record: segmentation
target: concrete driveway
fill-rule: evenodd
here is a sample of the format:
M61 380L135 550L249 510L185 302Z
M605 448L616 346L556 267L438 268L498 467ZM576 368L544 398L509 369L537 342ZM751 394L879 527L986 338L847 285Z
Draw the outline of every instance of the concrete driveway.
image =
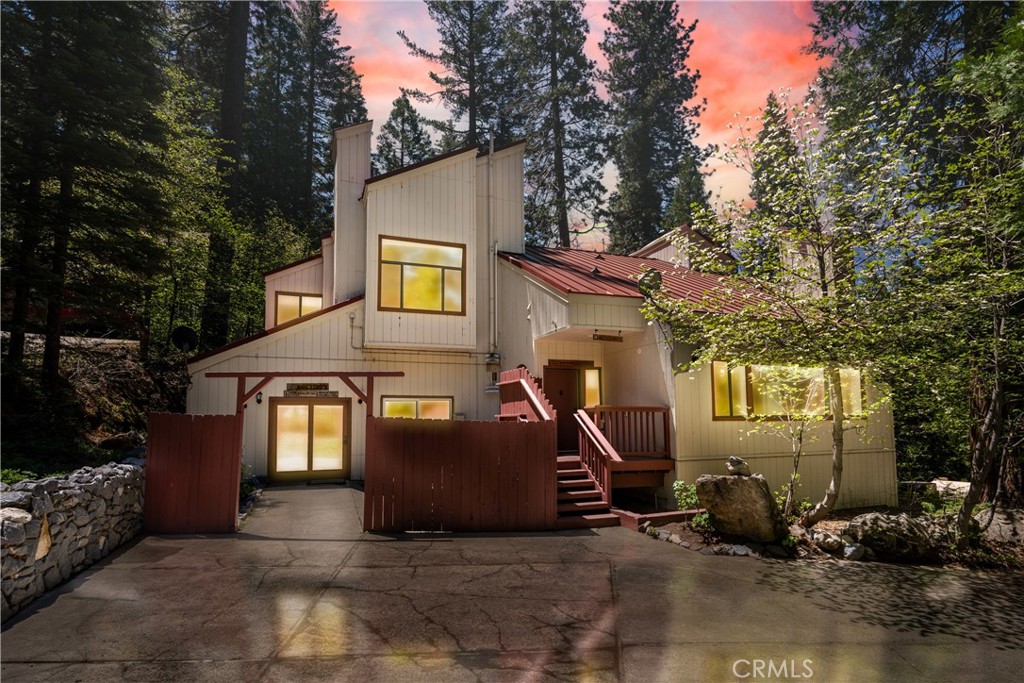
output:
M341 487L269 489L240 535L223 537L146 537L49 594L6 626L2 634L3 683L19 681L545 681L868 681L1016 681L1024 664L1024 577L1019 573L985 573L861 564L769 562L749 558L707 557L621 528L551 534L452 536L427 535L379 536L360 533L361 492Z

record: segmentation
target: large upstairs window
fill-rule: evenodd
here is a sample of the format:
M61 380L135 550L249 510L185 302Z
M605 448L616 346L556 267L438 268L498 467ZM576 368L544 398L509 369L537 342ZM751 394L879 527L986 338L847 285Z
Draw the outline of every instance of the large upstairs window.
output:
M714 418L801 417L828 416L828 397L823 369L792 366L765 365L731 366L725 362L715 360L712 364ZM851 417L863 414L863 399L860 370L844 368L839 371L845 417Z
M380 240L379 275L379 309L387 311L409 311L461 315L465 314L465 246L450 243L419 241L381 236Z

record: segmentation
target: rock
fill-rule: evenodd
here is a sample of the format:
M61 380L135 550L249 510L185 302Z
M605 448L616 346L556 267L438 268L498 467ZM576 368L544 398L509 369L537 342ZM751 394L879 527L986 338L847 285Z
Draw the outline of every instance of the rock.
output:
M735 556L746 556L750 555L750 550L744 545L737 544L732 546L730 553Z
M781 546L776 544L768 544L764 546L767 554L780 558L787 558L791 556L791 553Z
M668 538L668 542L679 545L682 541L681 537L680 537L676 534L671 534Z
M846 543L838 536L827 532L818 531L814 533L813 539L816 545L828 552L833 553L841 551Z
M25 542L26 537L23 523L10 522L5 519L0 534L0 545L6 548L10 546L20 546Z
M712 525L721 533L736 535L761 543L776 541L787 535L788 528L763 476L759 475L751 476L738 475L726 476L704 474L697 479L696 486L699 503L709 513Z
M858 516L849 523L843 532L857 543L865 545L880 557L893 560L922 560L933 554L928 526L904 513L895 516L874 512Z
M1024 544L1024 510L1014 509L997 509L994 513L990 510L984 510L975 514L974 519L979 525L979 529L989 525L981 532L984 539L990 542Z
M842 556L844 560L857 561L862 559L865 554L865 548L863 545L856 543L852 543L843 547L842 552Z
M33 517L27 510L20 508L12 508L4 508L0 509L0 521L5 523L9 522L13 524L23 525L32 521Z
M726 462L726 467L729 474L737 476L751 476L751 471L747 462L743 459L736 456L729 456Z
M16 508L29 511L32 505L33 497L30 492L23 490L14 490L12 491L6 491L0 494L0 505L4 508Z
M650 521L644 521L637 526L637 531L641 533L646 533L651 526Z
M671 535L669 532L662 530L657 530L657 536L660 540L664 541L668 541Z

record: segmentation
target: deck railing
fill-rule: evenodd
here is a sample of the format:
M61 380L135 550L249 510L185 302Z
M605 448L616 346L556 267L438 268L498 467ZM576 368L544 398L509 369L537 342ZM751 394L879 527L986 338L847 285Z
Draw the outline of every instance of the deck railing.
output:
M670 435L670 419L669 408L657 406L621 406L601 405L586 410L593 415L592 421L619 455L624 459L639 458L671 458Z
M501 413L497 416L500 421L547 421L555 419L556 413L552 405L544 395L537 381L526 368L516 368L502 372L498 383L501 406Z
M584 468L588 471L595 482L596 488L600 491L602 502L611 505L612 485L612 472L613 462L621 460L614 449L584 410L578 410L573 415L578 425L579 441L579 457Z

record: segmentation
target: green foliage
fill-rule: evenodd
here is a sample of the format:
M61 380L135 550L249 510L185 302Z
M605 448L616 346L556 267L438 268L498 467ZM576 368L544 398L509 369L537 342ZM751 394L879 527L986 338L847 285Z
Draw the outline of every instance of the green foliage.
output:
M387 173L424 160L434 155L434 148L426 128L428 122L413 107L407 95L403 95L393 101L392 109L388 119L381 128L377 141L377 148L373 158L375 173Z
M692 528L701 531L709 531L713 530L713 525L711 519L710 513L706 512L697 513L690 522Z
M27 479L37 479L40 477L35 473L30 471L17 469L2 469L0 472L0 481L5 484L12 485Z
M252 466L245 463L241 465L240 487L239 496L240 506L243 506L256 492L262 488L262 482L254 473Z
M696 485L680 480L676 480L672 486L673 492L678 510L689 510L698 508L699 503L696 491Z
M693 42L692 35L697 23L686 24L680 21L678 4L671 2L624 2L613 0L605 17L610 24L600 45L609 63L608 71L602 76L608 91L610 110L609 150L619 174L618 187L611 197L609 209L613 252L630 253L661 234L665 210L675 189L681 163L689 158L689 165L699 167L709 153L694 144L697 117L703 108L701 104L692 105L699 75L691 70L687 62Z

